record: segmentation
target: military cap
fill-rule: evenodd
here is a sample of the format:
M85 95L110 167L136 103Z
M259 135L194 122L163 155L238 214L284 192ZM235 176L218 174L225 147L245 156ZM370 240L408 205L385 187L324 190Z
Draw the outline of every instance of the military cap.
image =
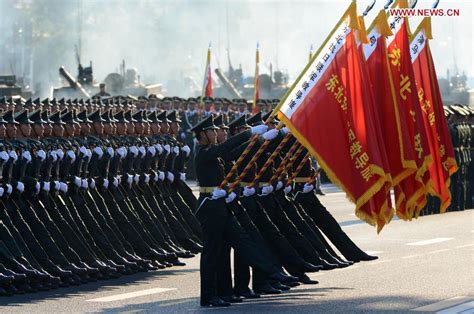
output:
M130 122L125 118L125 112L122 110L118 111L114 116L114 119L118 122L126 123Z
M42 119L42 113L41 108L30 113L29 118L34 124L43 124L48 123L48 122Z
M63 98L62 98L57 102L61 105L65 105L67 103L65 99Z
M66 123L70 124L74 123L78 124L78 123L74 118L73 112L72 110L68 110L63 114L61 116L61 120Z
M135 121L140 122L145 122L149 121L144 117L144 112L143 110L140 110L136 111L133 115L133 119L134 117Z
M132 110L127 110L124 115L126 120L129 122L137 122L132 115Z
M14 99L14 103L19 106L21 106L25 104L25 99L22 98L22 97L18 97Z
M50 101L51 105L58 105L58 102L56 98L54 98Z
M13 110L7 110L3 115L3 119L8 123L19 124L18 121L15 120L15 118Z
M42 101L40 102L44 105L42 106L51 106L50 99L48 98L46 98Z
M203 98L203 102L206 103L213 103L214 101L215 100L211 97L207 96Z
M20 112L16 113L15 120L19 122L21 124L31 124L34 122L30 120L28 114L28 110L26 109Z
M0 104L5 105L7 102L7 97L5 96L3 97L1 97L0 100Z
M157 115L159 116L157 116L160 121L161 119L161 122L165 122L169 123L171 122L167 117L167 115L166 111L162 111L162 112Z
M138 100L144 100L148 101L148 98L145 96L138 96Z
M52 121L50 119L49 114L49 110L41 110L41 117L44 122L45 120L45 123L52 123Z
M33 100L33 102L36 106L40 106L41 105L41 101L40 98L37 98Z
M60 114L59 110L58 112L57 110L56 112L51 115L50 114L50 119L52 122L52 123L56 124L60 124L64 125L65 124L62 120Z
M183 122L179 119L178 114L176 110L171 111L168 115L167 113L167 119L171 121L172 122Z
M258 125L263 124L263 122L261 112L259 112L248 118L246 122L251 126L255 126Z
M247 124L245 115L241 115L243 116L238 117L229 123L228 126L231 129L233 129L245 127L249 127L251 126Z
M91 113L88 117L92 122L106 122L104 121L106 120L102 119L100 109L97 110Z
M225 125L223 119L223 115L218 115L218 116L214 118L213 123L218 127L222 129L229 129L229 127Z
M211 129L220 129L214 125L213 122L213 117L210 115L203 120L199 122L192 128L191 127L191 131L198 133L198 132L205 131Z
M196 98L191 97L187 99L187 102L190 103L197 103L198 102Z
M88 118L87 114L87 110L83 110L81 111L77 114L77 118L81 120L80 124L81 123L92 123L92 121Z
M34 104L32 98L29 98L25 103L25 107L34 106Z
M5 124L9 123L5 120L4 121L3 114L2 113L4 112L0 111L0 124Z
M158 119L157 113L158 112L154 111L149 114L148 115L148 120L151 122L158 122L158 123L162 122L162 121Z

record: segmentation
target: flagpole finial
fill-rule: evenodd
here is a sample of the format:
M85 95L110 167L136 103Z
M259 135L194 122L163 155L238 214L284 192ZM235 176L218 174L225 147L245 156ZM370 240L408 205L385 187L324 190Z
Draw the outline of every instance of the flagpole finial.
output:
M385 10L389 9L390 6L393 2L393 0L388 0L386 4L385 3L384 7Z
M370 3L362 14L364 16L366 16L368 13L374 6L376 2L376 0L373 0L371 4Z
M209 42L208 48L211 49L212 45L212 42Z
M313 51L313 44L311 44L310 47L310 53L314 52Z
M256 47L258 50L259 48L259 42L257 42Z

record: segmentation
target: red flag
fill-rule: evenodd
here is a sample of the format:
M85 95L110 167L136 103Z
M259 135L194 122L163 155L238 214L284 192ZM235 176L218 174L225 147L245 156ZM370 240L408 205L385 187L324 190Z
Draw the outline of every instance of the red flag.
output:
M254 86L254 94L252 108L252 113L254 113L254 114L259 112L259 108L257 106L257 102L260 97L259 90L259 44L257 44L256 53L256 63L255 67Z
M450 175L456 171L457 167L450 135L445 117L439 90L437 83L437 77L433 64L428 41L431 37L431 18L425 17L411 38L410 48L416 83L418 96L431 156L432 156L434 161L429 168L429 172L433 183L432 188L430 191L433 195L439 197L441 201L441 212L444 212L451 202L450 183Z
M410 176L399 183L395 188L395 196L397 200L397 214L401 219L410 220L413 216L417 216L426 203L426 195L432 185L430 178L428 169L432 161L427 140L427 136L423 124L422 115L416 90L413 68L411 63L409 43L409 35L407 18L396 16L390 16L388 22L390 27L394 35L387 38L388 50L388 54L393 81L399 106L405 108L405 116L401 117L401 126L406 129L410 137L414 150L417 169L416 174ZM399 0L393 7L408 8L407 0Z
M207 97L212 97L212 78L211 59L211 48L210 44L208 49L207 56L206 67L205 74L203 88L203 95Z
M378 222L380 209L363 206L390 181L385 172L373 118L364 105L369 101L370 93L366 93L363 65L355 36L355 30L360 29L355 3L353 1L339 22L281 102L279 108L279 116L291 130L293 134L316 158L329 177L346 192L348 198L356 204L356 216L375 226Z

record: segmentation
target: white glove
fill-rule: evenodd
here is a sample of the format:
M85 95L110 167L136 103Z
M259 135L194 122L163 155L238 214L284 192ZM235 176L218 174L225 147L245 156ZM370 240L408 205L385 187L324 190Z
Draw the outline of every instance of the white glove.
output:
M303 188L302 194L303 193L307 193L311 192L314 188L314 185L306 183Z
M133 175L131 175L129 174L127 178L127 182L130 186L133 182Z
M102 148L97 146L97 147L94 148L94 152L97 154L99 159L101 159L103 155L103 151Z
M27 163L31 162L32 157L31 156L31 155L29 151L25 151L22 153L22 157L27 160Z
M114 188L115 186L117 188L119 184L119 180L115 177L113 181Z
M0 159L4 160L2 161L7 161L9 158L9 154L7 152L3 151L1 152L0 153Z
M286 186L284 189L284 193L287 194L291 192L292 188L292 186L290 185Z
M138 149L140 153L142 156L142 157L146 155L146 150L144 146L140 146Z
M4 188L2 187L0 187L0 197L2 197L4 193Z
M118 181L119 184L121 184L122 180L122 176L118 175L116 177Z
M263 186L262 189L262 195L267 195L273 192L273 186L271 185L265 185L267 186Z
M246 186L245 186L243 191L243 195L247 197L254 195L256 191L254 187L250 188Z
M53 159L53 162L56 162L58 157L57 158L57 154L56 151L53 150L49 152L50 157Z
M138 150L136 146L132 146L129 148L129 152L133 154L133 155L135 158L138 154Z
M153 180L156 182L158 182L159 178L159 174L157 172L154 176Z
M256 134L261 135L267 131L268 129L268 127L266 125L262 124L263 125L259 125L252 127L251 128L251 132L254 136Z
M136 174L135 174L133 179L136 185L137 184L139 183L140 175Z
M219 188L215 188L212 194L212 199L216 200L220 198L225 197L227 194L228 193L224 190Z
M103 187L107 189L109 185L109 180L108 179L104 179L103 182Z
M186 180L186 173L181 172L180 175L180 180L183 182L187 181Z
M86 152L87 152L86 156L89 160L90 159L92 155L92 151L89 149L87 149Z
M150 175L148 174L144 174L145 178L144 179L145 184L147 184L148 185L150 181Z
M69 192L68 191L68 187L66 183L62 182L60 182L60 185L59 190L65 193Z
M155 144L155 147L158 152L159 156L160 155L163 153L163 149L162 145L158 144Z
M24 185L23 183L19 181L18 183L17 181L16 190L19 191L21 194L24 190Z
M14 161L15 162L17 161L18 157L17 153L15 153L17 152L13 150L9 152L10 159L11 157Z
M110 157L114 157L114 149L111 147L107 147L106 152Z
M121 147L117 149L117 154L121 157L119 158L124 159L126 155L126 149L123 147Z
M71 150L69 150L67 151L67 155L71 160L71 164L75 162L76 158L75 152Z
M87 150L85 146L81 146L79 150L79 151L82 155L87 156Z
M41 190L41 186L39 182L36 182L35 189L35 193L36 195L39 194L40 190Z
M277 136L279 132L277 129L272 129L268 131L263 134L262 136L264 139L265 140L272 140L277 137Z
M56 152L56 154L60 161L61 160L62 160L64 156L64 153L62 149L57 149Z
M44 161L46 159L46 155L45 151L41 149L42 150L38 150L36 153L37 157L38 157L42 160L40 161Z
M151 155L153 158L156 154L156 148L153 146L149 146L147 150Z
M43 183L43 187L42 187L44 191L49 192L50 190L50 182L44 181Z
M87 179L82 179L81 182L81 186L83 189L87 189L88 188L88 184Z
M236 197L237 196L236 193L232 192L226 197L226 200L225 198L226 203L231 203Z
M81 179L79 177L75 176L74 179L74 183L79 189L81 186Z
M286 135L290 133L290 131L287 127L283 127L281 130L284 135Z
M13 189L12 185L10 184L6 184L7 190L7 194L10 195L12 193Z
M94 189L95 187L95 180L91 178L89 184L89 188Z
M54 181L54 189L57 191L61 190L60 189L60 182L58 181Z
M282 187L283 189L283 182L282 181L278 181L277 186L276 184L276 189L277 191L281 189Z
M167 174L167 178L172 184L174 180L174 175L173 173L168 171Z
M163 147L166 152L166 154L169 154L171 151L170 145L166 144L167 145L163 145Z
M164 172L160 171L159 172L159 177L158 175L159 179L159 180L164 181L165 177L165 176Z
M173 149L174 154L177 156L179 156L179 150L180 150L178 146L174 146Z
M186 145L182 147L181 150L186 153L186 157L189 157L191 150L189 146L187 145Z

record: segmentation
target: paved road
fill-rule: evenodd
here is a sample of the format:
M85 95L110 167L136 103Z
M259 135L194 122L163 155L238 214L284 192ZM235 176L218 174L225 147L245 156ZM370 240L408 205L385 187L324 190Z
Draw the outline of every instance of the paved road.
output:
M409 223L398 220L391 222L378 236L372 227L358 221L353 214L353 207L344 197L342 193L334 192L321 198L323 202L333 213L348 234L364 249L378 255L381 259L370 262L360 263L345 269L315 273L310 276L321 283L315 286L300 286L283 295L265 297L257 301L248 301L227 309L201 309L198 304L199 288L199 257L188 260L185 267L123 277L118 279L52 291L0 299L0 311L5 313L20 312L81 312L174 313L207 311L220 312L254 312L323 313L333 312L342 313L373 312L407 312L412 311L454 313L474 313L474 210L424 217ZM325 191L337 191L327 187Z

